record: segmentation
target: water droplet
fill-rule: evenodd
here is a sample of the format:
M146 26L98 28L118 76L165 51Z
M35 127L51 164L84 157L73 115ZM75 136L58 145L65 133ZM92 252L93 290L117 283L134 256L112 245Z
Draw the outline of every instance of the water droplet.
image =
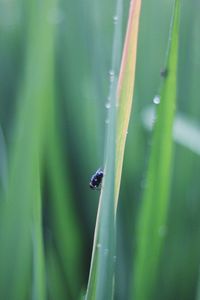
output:
M118 20L118 16L116 14L113 18L114 25L115 24L117 24Z
M106 109L110 109L111 105L110 102L107 102L105 105Z
M101 244L99 242L97 245L98 250L99 249L101 248Z
M160 96L156 95L153 99L153 103L157 105L160 104Z
M110 82L113 82L114 80L114 78L115 74L113 70L110 70L109 73L110 78Z
M108 120L110 119L106 119L105 122L107 124L109 124L110 121Z
M114 255L113 258L114 263L115 263L117 259L116 255Z

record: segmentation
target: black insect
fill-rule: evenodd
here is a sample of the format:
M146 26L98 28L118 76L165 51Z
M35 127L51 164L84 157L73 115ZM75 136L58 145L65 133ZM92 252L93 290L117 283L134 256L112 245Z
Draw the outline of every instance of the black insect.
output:
M91 189L99 189L101 186L102 181L104 174L102 169L100 167L96 172L91 178L90 180L90 184L89 184Z
M165 68L161 70L160 73L161 77L166 78L168 74L168 70L169 69Z

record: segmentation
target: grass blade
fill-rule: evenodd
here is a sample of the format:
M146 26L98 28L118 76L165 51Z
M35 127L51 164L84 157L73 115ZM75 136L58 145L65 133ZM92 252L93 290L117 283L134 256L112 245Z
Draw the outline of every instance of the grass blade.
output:
M91 264L88 285L85 298L87 300L100 299L112 299L114 291L114 275L115 253L115 246L116 226L115 222L114 199L115 157L116 124L116 99L117 79L116 72L118 71L119 61L119 54L120 34L121 28L118 27L121 22L115 25L113 44L112 68L110 72L110 91L109 95L110 103L110 107L108 117L109 121L107 131L107 137L105 151L105 157L104 178L100 196L99 205L97 215L95 231ZM117 1L117 11L116 16L120 15L121 1Z
M167 61L166 65L167 75L164 79L163 85L161 91L161 101L158 107L157 118L153 135L153 140L147 176L147 186L144 193L143 201L137 225L137 251L135 259L134 282L132 293L132 299L136 299L145 300L150 299L154 290L158 267L159 259L164 238L164 234L166 223L168 203L170 187L170 181L172 154L172 148L173 144L172 139L173 120L174 120L177 86L178 43L179 33L179 24L180 4L180 0L175 0L170 31L169 42L169 46L167 52Z
M4 193L7 187L7 152L5 140L2 128L1 129L1 125L0 128L0 151L1 155L0 160L0 191L1 193L1 189Z
M46 299L46 288L44 266L43 239L42 235L40 181L40 175L42 167L42 153L46 127L46 120L48 116L48 101L52 97L53 75L54 33L54 27L52 23L48 21L49 15L49 10L53 9L55 4L53 0L41 2L41 6L35 2L28 2L29 21L28 24L28 39L26 56L25 73L23 84L18 102L17 113L13 138L14 142L10 152L10 162L9 169L8 190L1 208L1 224L0 239L1 243L0 256L1 273L0 274L0 299L21 299L21 300L30 298L31 291L33 299ZM33 272L33 282L32 279L32 270Z
M51 198L49 205L50 214L52 219L51 223L52 225L53 239L60 257L63 272L65 280L67 281L67 286L70 299L77 299L80 287L81 277L81 264L80 260L81 250L81 236L72 201L73 198L70 189L70 181L64 169L63 161L64 161L61 149L61 142L58 129L56 126L57 122L55 113L56 111L56 102L49 103L49 114L50 118L49 131L47 134L47 147L46 152L47 162L47 171L50 189ZM59 299L66 299L66 294L63 294ZM55 276L52 273L51 276Z
M33 203L33 221L32 232L33 254L33 277L32 298L33 300L42 299L46 299L46 289L45 270L44 247L43 243L42 220L42 203L40 181L40 177L39 162L37 165L38 170L37 171L37 175L35 183L35 193Z
M119 36L115 31L114 39L112 73L110 93L111 107L109 117L109 123L107 141L105 165L105 175L100 199L95 232L91 269L86 299L112 299L113 295L114 277L114 266L116 258L115 253L116 218L116 211L120 182L126 136L131 109L134 80L136 58L137 38L141 1L131 1L130 11L126 38L121 67L119 81L117 90L117 78L115 74L118 69L118 56L117 51L119 43ZM118 7L121 7L119 0ZM117 12L116 16L120 15Z
M130 7L128 23L127 30L122 59L119 78L117 94L118 100L117 107L118 105L117 120L117 126L116 157L116 166L115 199L115 210L117 207L118 197L119 193L121 177L123 161L124 152L128 127L131 111L134 86L135 79L136 57L138 35L139 21L141 6L141 0L130 1Z

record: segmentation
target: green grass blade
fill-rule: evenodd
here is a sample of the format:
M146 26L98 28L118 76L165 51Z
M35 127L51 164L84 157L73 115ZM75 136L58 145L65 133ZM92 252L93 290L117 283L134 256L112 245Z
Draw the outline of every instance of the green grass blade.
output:
M51 217L52 230L56 246L62 265L63 273L67 282L66 293L68 287L68 292L71 296L70 299L76 299L79 293L81 282L81 263L80 259L81 255L81 234L75 214L75 211L73 205L73 196L70 190L70 178L65 170L63 165L64 157L61 150L61 142L59 135L58 128L56 127L57 121L55 113L56 111L56 102L49 104L49 112L50 118L49 131L47 135L47 147L46 152L47 162L47 170L51 196L50 198L49 209ZM66 295L63 295L61 299L65 299Z
M33 300L42 299L46 299L46 289L45 270L44 247L43 243L42 220L42 204L40 184L40 177L39 164L38 162L37 167L38 167L36 180L35 181L35 193L33 201L33 222L32 229L33 257L33 277L32 298Z
M137 252L135 258L134 281L132 292L132 299L146 300L151 298L155 287L159 261L162 246L164 238L164 234L166 223L170 186L170 181L172 158L172 132L175 109L177 89L177 75L178 53L179 25L180 0L175 0L169 39L169 47L167 51L167 65L166 63L167 75L163 81L163 85L161 91L161 98L157 113L157 118L155 126L147 176L147 185L144 194L143 201L137 225Z
M115 253L115 246L116 226L115 221L114 198L115 159L115 151L116 129L116 101L117 79L116 72L118 71L119 61L119 41L121 29L118 22L115 27L113 43L113 47L112 68L110 72L110 94L109 92L110 106L108 117L109 121L107 131L107 137L105 151L104 174L104 178L102 186L97 215L95 231L91 264L88 285L85 298L87 300L91 300L112 299L114 291L114 275ZM117 1L117 12L116 14L118 17L120 13L118 9L121 8L120 1Z
M48 280L48 298L49 300L60 299L72 299L72 296L68 294L68 291L66 282L62 272L61 273L59 261L57 257L56 251L55 251L53 246L51 242L50 244L49 242L46 257L47 272Z
M115 242L116 228L115 221L114 198L114 185L115 163L115 121L116 111L114 101L111 100L112 106L110 113L110 129L108 133L108 139L104 172L105 174L100 197L96 223L92 260L87 292L85 299L89 300L92 299L112 299L113 297L114 274L115 252ZM116 90L116 82L113 82L113 91ZM115 101L114 92L112 97Z
M1 155L0 160L0 194L2 190L4 193L7 187L7 167L8 169L7 162L7 150L4 136L3 131L1 127L0 125L0 151Z
M136 58L137 48L138 33L140 12L141 8L141 0L137 0L135 1L131 1L130 6L129 16L127 30L122 59L119 78L117 95L118 99L117 125L118 125L117 129L116 152L116 171L115 194L115 207L117 210L117 205L120 186L121 177L123 162L124 153L127 134L132 105L133 92L134 88L135 78Z
M115 218L114 201L115 155L115 151L116 109L115 103L116 89L116 79L113 80L111 91L111 107L109 115L109 124L107 141L106 154L104 173L104 178L100 197L96 223L92 260L87 292L85 299L89 300L92 299L112 299L113 297L114 274L115 252L115 237L116 233Z
M10 154L8 189L5 200L1 205L1 221L0 240L1 244L0 255L0 263L1 267L0 278L0 298L9 300L28 299L32 292L33 299L39 299L44 300L46 296L45 292L46 288L44 266L43 240L42 235L40 182L41 164L43 146L44 134L46 130L46 120L48 116L48 104L49 100L52 96L53 77L54 31L54 26L49 20L49 10L54 9L54 1L43 1L40 7L37 2L32 1L27 4L29 11L27 52L26 53L25 75L18 102L17 113L13 138L13 142Z
M114 275L114 269L116 257L115 252L116 218L117 199L118 197L121 174L125 144L127 133L128 124L130 116L134 81L137 41L138 26L141 1L136 1L135 3L131 2L129 19L125 44L118 86L117 90L117 78L114 72L118 70L117 64L119 55L116 53L119 45L119 34L115 30L113 52L113 62L110 94L111 104L109 115L109 123L107 141L105 165L105 174L100 199L96 225L91 268L87 292L86 299L113 299ZM118 9L122 6L118 3ZM117 135L117 143L116 140L116 133Z

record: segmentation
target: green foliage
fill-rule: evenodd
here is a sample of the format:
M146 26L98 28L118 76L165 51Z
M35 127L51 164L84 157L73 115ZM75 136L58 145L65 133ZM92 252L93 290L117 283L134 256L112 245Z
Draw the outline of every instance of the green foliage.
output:
M160 95L154 98L155 104L159 104L154 129L152 140L152 147L149 160L149 164L146 182L146 187L144 192L143 201L140 213L138 217L137 232L137 251L135 260L134 275L134 282L132 294L135 294L135 298L143 300L151 298L156 282L160 255L165 234L170 185L172 159L173 129L177 92L176 90L177 84L178 47L179 29L180 1L175 1L170 30L169 39L169 47L167 55L167 62L165 67L164 82L163 82Z
M166 78L160 76L161 69L166 60L167 44L174 1L142 1L136 71L133 113L127 130L130 114L130 106L127 113L116 111L114 104L107 112L105 106L109 92L109 70L117 60L116 75L119 71L120 57L124 42L129 9L129 1L120 1L120 18L112 20L116 10L114 1L63 1L50 0L38 1L12 0L0 2L0 240L0 299L13 300L44 299L75 300L86 296L87 284L91 293L89 299L110 299L114 291L114 299L137 299L190 300L199 297L200 228L199 149L199 133L200 103L199 99L200 47L199 29L200 25L199 10L199 0L181 0L180 17L180 30L173 28L170 52L167 63L168 74ZM99 192L89 189L90 176L101 166L106 172L98 208ZM98 214L94 246L102 251L94 252L93 259L96 263L92 279L88 282L96 214L98 209ZM152 135L147 124L147 112L150 106L156 106L157 119ZM115 147L115 138L122 128L123 146L120 156ZM173 118L178 121L173 146L171 136ZM115 101L117 80L116 76L111 95L111 101ZM161 100L159 105L152 104L152 100L160 92ZM119 37L112 53L112 42L116 32ZM133 73L124 80L124 84L133 83ZM132 89L128 97L123 97L124 101L131 101ZM177 91L176 115L173 100ZM121 182L119 201L116 195ZM124 145L127 137L127 143L123 160ZM135 67L135 61L129 65ZM123 126L116 127L117 122Z

